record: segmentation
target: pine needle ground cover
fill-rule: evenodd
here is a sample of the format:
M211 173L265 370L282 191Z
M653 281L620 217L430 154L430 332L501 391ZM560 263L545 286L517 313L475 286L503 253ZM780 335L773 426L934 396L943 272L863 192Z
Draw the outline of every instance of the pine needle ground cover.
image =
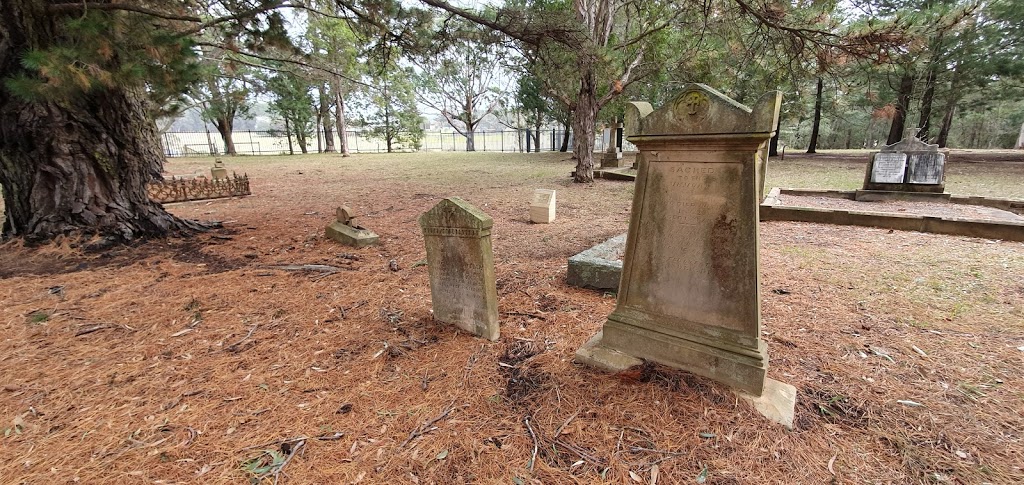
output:
M614 308L614 296L565 285L566 258L627 229L632 188L625 182L569 183L573 163L560 154L442 154L231 158L228 168L251 176L253 197L171 205L176 216L222 221L224 228L190 238L158 241L87 255L67 242L29 250L14 241L0 247L0 475L5 483L429 483L1017 483L1024 479L1024 244L865 228L793 223L761 223L762 309L772 377L798 387L796 428L791 432L769 424L716 383L655 365L615 377L573 364L572 356ZM441 197L460 195L492 216L501 331L500 342L485 342L432 321L425 252L416 219ZM1024 164L983 162L950 164L948 190L956 194L1024 198ZM810 159L793 156L769 166L769 185L845 189L808 174L860 180L866 157L858 154ZM322 230L342 203L360 213L359 223L382 236L380 245L356 250L325 240ZM530 225L527 207L535 188L558 189L558 218L550 225ZM211 159L174 160L166 169L187 174L212 165Z

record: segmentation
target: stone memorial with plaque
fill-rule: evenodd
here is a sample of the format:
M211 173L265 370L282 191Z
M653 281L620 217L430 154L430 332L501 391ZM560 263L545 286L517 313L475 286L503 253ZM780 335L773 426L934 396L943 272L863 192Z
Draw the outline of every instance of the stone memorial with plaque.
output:
M556 209L556 191L547 189L536 189L534 193L533 199L529 208L529 213L531 222L541 224L551 223L555 219Z
M376 243L380 240L378 235L358 225L355 221L355 216L352 210L345 206L336 209L336 221L328 225L325 230L326 237L346 245L359 248L371 245Z
M627 105L627 136L638 149L639 168L616 307L598 334L576 353L576 361L612 371L621 371L649 360L702 375L733 387L763 415L791 427L795 401L795 387L766 378L768 360L765 343L761 337L758 237L759 179L758 154L774 134L781 104L781 93L773 92L761 97L751 110L703 84L687 84L679 96L656 111L647 102Z
M939 149L937 145L926 143L916 137L917 128L907 129L904 139L897 143L884 146L880 151L873 154L867 169L862 190L857 191L856 200L882 200L900 197L901 193L919 194L919 197L935 197L948 198L949 194L944 194L944 171L947 152Z
M442 200L419 218L425 242L434 318L490 340L497 340L499 335L496 288L491 239L492 218L460 198L452 197Z

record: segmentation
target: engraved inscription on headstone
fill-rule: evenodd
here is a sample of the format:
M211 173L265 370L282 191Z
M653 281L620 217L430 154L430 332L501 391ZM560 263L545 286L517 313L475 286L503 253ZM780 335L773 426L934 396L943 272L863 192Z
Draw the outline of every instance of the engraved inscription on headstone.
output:
M543 189L538 189L534 191L534 196L529 209L531 223L551 223L555 218L556 205L555 196L555 190Z
M434 318L490 340L497 340L499 333L497 317L497 300L492 249L490 234L494 222L489 216L460 198L452 197L441 201L419 218L425 241Z
M904 176L906 171L907 161L907 156L905 153L887 152L879 152L874 155L873 162L871 181L875 183L903 183Z
M915 153L909 154L908 163L908 182L914 184L938 184L942 183L944 170L945 154L940 152L935 153Z

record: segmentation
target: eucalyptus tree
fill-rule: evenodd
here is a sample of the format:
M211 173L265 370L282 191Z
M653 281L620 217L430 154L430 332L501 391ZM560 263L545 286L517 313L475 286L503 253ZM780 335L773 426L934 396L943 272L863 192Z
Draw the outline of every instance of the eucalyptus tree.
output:
M884 25L854 32L823 30L808 22L801 4L755 3L744 0L696 1L650 0L520 0L507 3L502 7L478 11L461 8L446 0L420 0L426 4L498 31L513 39L541 66L551 70L562 68L574 74L573 84L568 93L562 87L547 84L548 92L569 107L573 112L574 152L577 162L574 180L579 182L593 181L593 154L596 117L602 108L639 80L690 61L702 47L706 38L716 33L708 29L708 19L725 16L750 24L754 33L770 40L777 49L795 57L805 56L809 50L825 46L853 55L879 49L891 27Z

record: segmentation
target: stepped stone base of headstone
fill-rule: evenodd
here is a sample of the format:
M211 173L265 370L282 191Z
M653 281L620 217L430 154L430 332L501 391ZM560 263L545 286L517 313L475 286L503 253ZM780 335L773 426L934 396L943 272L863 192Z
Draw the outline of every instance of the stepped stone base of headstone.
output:
M947 201L951 198L951 193L939 192L913 192L880 190L861 190L856 190L854 200L860 201L885 201L894 200L917 201Z
M327 226L325 232L327 237L340 243L346 245L359 248L375 244L379 241L379 236L371 231L364 229L358 229L344 224L340 222L335 222Z
M610 180L635 181L637 174L636 170L631 167L622 167L618 168L611 168L609 169L605 168L594 170L594 177Z
M567 283L573 286L606 290L617 290L622 270L622 255L625 245L626 234L621 234L576 255L568 259Z
M796 391L794 386L764 377L762 368L761 377L763 385L760 395L758 396L734 387L734 393L771 421L782 425L788 429L792 429L795 411ZM600 331L575 353L574 362L615 373L643 364L644 360L631 354L605 344L604 331ZM721 376L698 372L690 363L685 369L700 375L721 381ZM709 363L718 362L718 356L705 357ZM661 359L656 360L676 368L681 366L672 365ZM693 349L686 349L687 352L693 353ZM641 343L650 345L654 341Z
M600 164L601 168L610 168L623 167L625 163L624 159L621 152L613 154L609 153L605 153L602 158Z
M795 413L796 393L796 388L792 385L780 382L766 377L762 396L755 396L739 391L734 390L735 394L749 404L761 414L771 421L782 425L788 430L792 430Z

